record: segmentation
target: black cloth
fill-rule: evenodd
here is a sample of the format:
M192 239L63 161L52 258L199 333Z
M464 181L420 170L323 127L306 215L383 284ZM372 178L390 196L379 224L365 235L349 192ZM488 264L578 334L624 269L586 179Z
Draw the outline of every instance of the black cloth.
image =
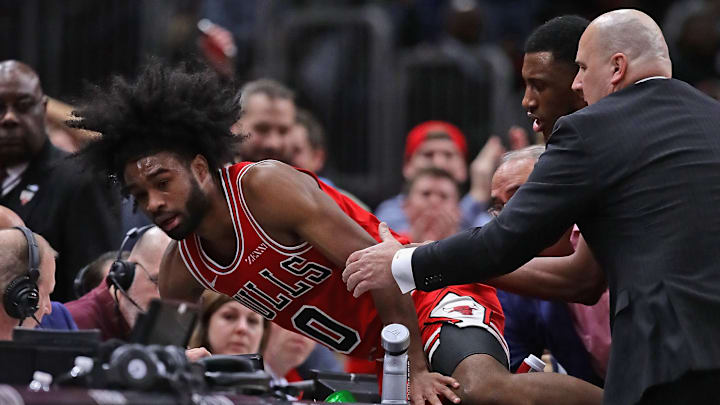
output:
M604 399L607 404L631 404L637 402L647 387L674 380L689 370L720 369L720 266L720 104L681 81L654 79L626 87L575 113L559 119L547 146L530 177L504 208L502 214L484 227L467 231L442 241L417 248L412 258L414 281L421 290L434 290L447 285L477 282L514 270L559 238L575 222L606 274L611 297L612 347Z
M52 299L56 301L65 302L74 298L72 286L74 277L78 270L104 252L117 249L121 238L121 230L118 198L119 194L108 187L102 180L83 170L76 161L65 158L69 155L55 147L47 140L41 151L33 159L23 174L20 182L7 194L0 199L0 203L16 212L30 229L46 238L59 255L56 262L56 284ZM26 200L31 197L24 205L21 199Z
M458 365L466 358L472 355L479 354L483 354L491 356L506 368L509 368L507 355L500 343L490 332L482 328L473 326L459 327L450 323L441 325L439 344L432 357L431 366L431 370L451 377Z
M655 386L646 391L638 405L667 405L690 404L710 404L718 402L718 396L717 392L720 385L720 371L707 371L689 372L676 381Z

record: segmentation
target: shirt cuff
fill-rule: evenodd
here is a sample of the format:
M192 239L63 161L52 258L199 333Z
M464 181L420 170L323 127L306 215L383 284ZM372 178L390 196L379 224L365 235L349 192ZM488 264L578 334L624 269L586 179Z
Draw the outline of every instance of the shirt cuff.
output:
M416 289L412 269L412 265L411 261L413 252L415 251L416 247L404 248L397 251L393 258L391 267L393 276L398 286L403 294Z

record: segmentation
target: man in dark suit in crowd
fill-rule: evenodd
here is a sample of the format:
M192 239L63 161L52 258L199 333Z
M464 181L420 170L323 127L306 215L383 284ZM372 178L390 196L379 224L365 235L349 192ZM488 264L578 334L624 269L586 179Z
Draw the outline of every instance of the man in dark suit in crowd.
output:
M384 232L384 243L350 255L344 277L355 294L397 282L403 292L416 288L432 290L448 285L475 282L513 271L555 240L576 222L605 273L611 294L612 346L604 399L607 404L660 403L699 403L715 390L720 378L720 324L715 317L720 310L720 137L720 104L685 83L671 79L671 64L666 44L658 26L650 17L636 10L615 10L597 17L582 35L576 60L580 68L572 88L581 93L590 106L558 120L546 149L530 177L495 220L486 225L425 246L403 249Z
M66 301L73 298L72 284L75 273L99 254L114 248L119 244L120 233L119 204L113 202L109 190L66 158L67 154L53 146L49 140L44 126L47 98L43 93L38 76L30 67L22 63L11 60L0 62L0 183L1 187L0 204L14 210L29 228L43 236L59 253L56 276L57 284L53 296L53 300Z

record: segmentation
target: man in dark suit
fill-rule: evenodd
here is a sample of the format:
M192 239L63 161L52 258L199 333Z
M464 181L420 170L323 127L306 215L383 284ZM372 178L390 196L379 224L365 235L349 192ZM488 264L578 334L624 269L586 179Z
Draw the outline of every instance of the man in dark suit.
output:
M396 282L404 292L414 288L433 290L447 285L475 282L513 271L555 240L571 225L576 222L605 273L611 294L612 346L604 400L609 404L658 403L697 403L715 390L720 377L720 323L716 319L720 303L720 104L684 83L671 78L671 62L661 30L650 17L636 10L616 10L596 18L582 35L576 59L580 68L572 88L581 93L590 106L558 120L546 148L527 183L521 187L494 222L426 246L404 249L387 236L383 243L351 255L344 276L356 294Z
M73 298L72 286L73 278L78 270L97 256L116 247L121 235L119 205L113 201L109 190L73 162L66 159L67 154L53 146L49 140L44 127L47 99L43 93L38 76L28 65L15 61L0 62L0 183L1 187L0 204L15 211L30 229L44 236L59 253L56 276L57 284L53 296L53 300L66 301Z

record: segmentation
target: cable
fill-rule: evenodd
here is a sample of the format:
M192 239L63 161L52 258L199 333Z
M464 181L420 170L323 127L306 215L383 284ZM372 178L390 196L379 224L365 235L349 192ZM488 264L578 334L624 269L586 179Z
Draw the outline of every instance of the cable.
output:
M154 224L150 224L139 227L141 228L135 227L131 228L126 234L120 246L115 262L121 262L123 250L128 241L132 238L134 238L146 230L155 226ZM137 304L115 278L112 271L108 274L107 278L115 288L115 303L119 306L117 294L118 289L119 290L143 315L146 311Z
M109 274L108 277L112 284L115 288L115 301L119 308L119 303L117 293L119 290L123 296L128 299L131 304L135 306L143 315L146 311L137 304L130 296L125 289L121 287L115 278Z

